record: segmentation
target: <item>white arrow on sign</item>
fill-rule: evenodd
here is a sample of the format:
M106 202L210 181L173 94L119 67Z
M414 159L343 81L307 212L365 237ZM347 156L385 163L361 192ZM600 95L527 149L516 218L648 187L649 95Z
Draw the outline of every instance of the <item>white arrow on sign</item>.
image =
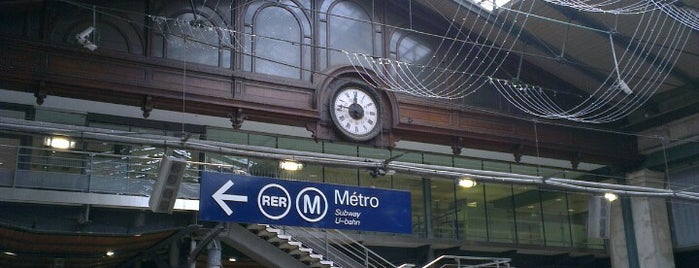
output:
M229 217L233 212L231 209L224 201L248 202L248 197L243 195L235 195L225 194L225 192L231 188L235 184L229 179L225 184L212 195L212 197L225 212Z

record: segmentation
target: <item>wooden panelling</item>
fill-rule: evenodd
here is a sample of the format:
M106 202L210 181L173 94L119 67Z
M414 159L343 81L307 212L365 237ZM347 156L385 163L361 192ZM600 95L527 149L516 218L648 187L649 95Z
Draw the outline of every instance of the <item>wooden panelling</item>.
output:
M487 118L474 114L460 113L459 122L458 128L463 130L472 132L485 133L493 133L512 134L514 131L512 123L505 120L500 120L493 118Z
M83 58L78 58L70 57L54 54L49 57L48 64L48 73L53 74L67 75L92 80L102 80L128 82L137 82L145 80L145 71L141 68L136 68L112 62L100 61L96 61Z
M319 139L338 140L331 123L325 121L323 114L325 103L314 104L316 85L309 83L288 83L281 79L207 66L194 66L186 72L175 62L160 58L146 59L139 57L116 57L28 42L26 44L0 43L1 62L0 82L8 89L31 90L42 81L49 90L49 95L55 95L130 105L139 110L145 95L151 96L155 108L182 111L182 91L186 91L188 112L225 117L231 112L240 109L248 120L299 126L310 126ZM451 146L498 151L512 153L514 147L518 147L525 154L539 154L546 157L565 159L577 154L585 161L607 164L630 162L637 158L635 139L629 136L559 125L538 123L535 129L532 121L466 108L457 104L439 104L419 98L396 96L397 115L390 115L399 120L384 130L394 139L427 142Z
M224 81L211 77L201 76L191 73L184 77L184 72L174 72L158 70L154 70L152 73L152 80L151 82L154 87L164 87L176 91L192 93L213 97L232 98L232 80L228 81Z
M236 91L241 93L236 95L236 99L258 103L262 104L280 106L292 108L307 109L312 109L311 105L313 96L311 90L303 90L279 86L273 86L254 83L243 83L239 85L243 88Z
M40 54L35 51L31 51L15 49L0 49L0 71L33 71L38 69L40 65Z
M452 128L454 125L454 121L452 118L452 114L450 111L431 108L414 106L408 105L407 104L399 107L400 119L401 123L421 125L433 126L445 128Z

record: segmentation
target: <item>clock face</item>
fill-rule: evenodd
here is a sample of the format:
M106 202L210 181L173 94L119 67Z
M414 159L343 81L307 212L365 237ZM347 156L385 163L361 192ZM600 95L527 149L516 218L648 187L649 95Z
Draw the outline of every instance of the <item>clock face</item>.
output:
M347 87L339 90L331 100L330 105L331 116L333 121L340 131L346 136L354 140L361 141L369 140L378 134L380 127L380 120L379 109L376 101L373 96L361 88L353 87Z

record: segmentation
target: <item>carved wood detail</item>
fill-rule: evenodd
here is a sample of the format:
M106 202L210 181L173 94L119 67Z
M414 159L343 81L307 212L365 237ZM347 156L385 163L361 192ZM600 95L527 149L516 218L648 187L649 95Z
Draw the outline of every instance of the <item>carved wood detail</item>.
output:
M464 108L456 104L446 105L423 99L392 95L381 90L382 105L386 107L382 134L366 145L392 148L399 139L453 146L455 153L460 153L461 147L513 153L512 144L522 145L516 152L520 155L536 155L537 137L541 157L571 159L571 154L577 154L571 163L589 162L611 164L630 162L638 158L634 137L538 122L536 134L531 121ZM38 81L41 86L34 92L38 103L46 97L50 91L52 95L128 105L141 107L146 118L152 109L155 99L159 109L181 111L183 82L181 68L167 60L125 56L118 59L108 56L27 41L15 40L11 42L0 42L0 48L7 57L25 59L44 55L46 61L32 60L32 64L23 64L0 74L0 80L11 90L29 91L35 89ZM282 83L278 79L266 79L261 75L244 74L214 67L198 66L187 70L186 89L187 112L222 117L230 117L234 128L245 120L306 127L316 140L342 140L335 132L330 123L325 100L329 93L326 87L333 82L319 81L305 86L301 83Z
M233 109L233 111L228 114L229 117L232 124L232 126L235 130L239 130L242 126L243 122L247 119L247 115L244 112L242 108L236 108L238 109Z
M151 112L153 109L152 96L148 95L145 95L143 98L141 109L143 112L143 116L144 118L148 118L149 117Z
M39 105L41 105L45 102L44 101L48 94L48 89L45 81L41 81L40 80L39 85L34 95L36 99L36 103Z

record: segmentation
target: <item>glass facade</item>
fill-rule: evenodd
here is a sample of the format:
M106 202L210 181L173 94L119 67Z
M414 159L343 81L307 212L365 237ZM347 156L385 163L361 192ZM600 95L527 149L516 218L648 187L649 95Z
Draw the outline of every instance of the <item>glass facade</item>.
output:
M243 162L258 167L250 174L284 179L310 181L358 186L405 190L411 193L411 205L413 213L413 236L442 239L527 245L604 249L604 240L586 238L585 230L588 195L541 189L532 186L476 182L472 188L458 186L458 180L442 178L424 178L420 176L406 174L372 177L369 170L348 168L328 167L308 163L299 171L286 171L278 169L278 162L273 160L215 156L207 153L207 159L216 159L217 163L233 164ZM514 163L415 151L389 150L339 143L321 142L291 137L277 137L264 134L232 131L228 129L207 128L207 137L212 140L295 150L382 159L393 157L398 161L535 175L540 174L558 175L569 178L584 176L584 172L572 172L555 168L518 164Z
M270 177L284 179L410 191L413 229L412 236L446 240L591 249L605 249L604 240L587 238L585 230L589 195L536 188L532 186L477 182L469 187L461 187L456 178L426 177L400 173L374 177L370 170L305 163L300 171L281 170L278 160L264 157L249 157L187 150L179 152L189 158L190 163L185 176L185 193L179 193L182 198L197 198L198 178L202 170ZM75 149L59 150L43 147L45 136L34 136L28 138L1 137L8 147L13 144L15 148L7 148L2 155L4 163L14 163L12 168L4 165L2 185L9 186L141 195L147 194L150 184L157 175L157 167L160 157L173 150L160 146L137 145L76 138ZM225 128L171 124L149 120L126 120L118 117L64 112L56 110L37 109L27 112L38 120L139 133L172 136L180 135L183 127L194 134L193 138L227 143L378 159L395 157L396 161L527 174L545 174L569 178L579 178L588 174L553 168L411 150L391 150L331 142L317 142L311 139L232 130Z

